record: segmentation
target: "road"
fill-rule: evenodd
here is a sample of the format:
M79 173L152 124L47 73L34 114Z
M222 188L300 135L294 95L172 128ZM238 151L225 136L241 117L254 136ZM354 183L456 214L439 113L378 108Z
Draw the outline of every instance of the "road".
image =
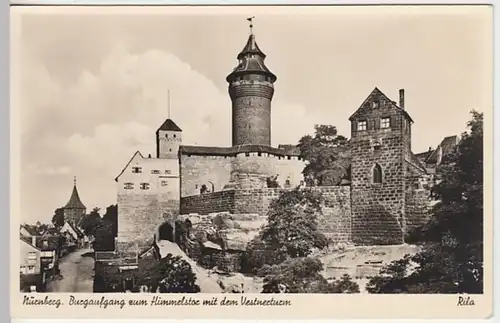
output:
M89 293L93 293L93 276L94 262L93 258L88 256L82 257L82 255L90 251L89 249L80 249L66 256L60 261L59 266L62 277L49 282L47 288L47 292L75 293L73 292Z

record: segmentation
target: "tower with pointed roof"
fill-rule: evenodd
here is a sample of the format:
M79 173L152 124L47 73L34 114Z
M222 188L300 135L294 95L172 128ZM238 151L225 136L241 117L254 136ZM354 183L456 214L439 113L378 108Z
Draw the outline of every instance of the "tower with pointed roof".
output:
M74 179L74 184L72 192L69 200L63 208L64 212L64 216L65 222L69 222L74 225L77 225L80 219L86 212L86 208L80 199L76 183L76 176Z
M172 119L168 118L158 129L156 132L156 152L157 158L166 159L178 159L178 154L179 148L182 142L182 130Z
M251 31L246 44L241 52L237 55L238 64L231 73L227 76L226 80L229 84L229 94L232 101L232 146L245 145L260 145L271 146L271 103L274 92L274 83L277 78L266 66L264 62L266 55L262 52L257 44L254 33Z

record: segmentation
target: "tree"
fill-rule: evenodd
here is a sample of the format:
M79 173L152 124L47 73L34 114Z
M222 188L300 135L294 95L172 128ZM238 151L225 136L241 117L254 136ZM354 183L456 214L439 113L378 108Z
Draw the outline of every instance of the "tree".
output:
M62 208L57 208L56 210L55 208L54 214L52 218L52 222L55 227L60 228L64 225L65 221L64 216L64 209Z
M315 125L315 132L314 136L308 135L302 137L299 141L299 146L302 157L308 162L303 172L306 182L309 186L330 186L340 184L341 180L347 176L350 159L350 155L347 144L348 140L344 136L338 135L336 127L329 125Z
M413 256L408 256L401 260L392 263L383 270L380 275L370 280L366 290L372 293L392 293L396 292L411 293L482 293L483 289L483 114L472 111L472 120L467 123L468 131L462 134L461 140L455 150L444 157L436 173L436 184L432 189L432 196L439 202L433 207L431 220L409 236L410 242L422 245L422 251Z
M280 264L271 266L267 265L260 269L258 275L264 278L264 284L262 293L359 293L359 287L348 275L344 275L341 279L330 283L320 274L323 269L323 265L319 259L311 257L304 257L302 258L289 259Z
M270 248L275 251L275 259L283 260L289 258L303 257L309 255L315 247L321 249L327 246L329 241L326 237L318 228L317 214L321 213L322 196L321 193L306 189L296 188L290 191L283 191L278 198L272 201L268 213L268 223L265 225L260 233L261 240Z
M100 209L96 207L92 210L90 214L87 214L83 216L80 222L80 225L84 231L85 235L94 235L96 229L100 226L102 219L99 213Z
M111 233L113 238L117 237L117 232L118 212L118 208L116 204L115 205L111 205L106 208L106 211L102 218L103 221L108 222L111 226Z
M97 226L94 231L94 235L93 248L96 251L113 251L115 248L115 243L113 233L113 226L111 222L103 220Z
M149 286L153 291L158 289L162 293L200 293L200 288L196 283L196 276L194 273L190 264L179 256L173 256L171 253L158 261L153 261L147 266L141 270L140 276L138 279L139 284Z

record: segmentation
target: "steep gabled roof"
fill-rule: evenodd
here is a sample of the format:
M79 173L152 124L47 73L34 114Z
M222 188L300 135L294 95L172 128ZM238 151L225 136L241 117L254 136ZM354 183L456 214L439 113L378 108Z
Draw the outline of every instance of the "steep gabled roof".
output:
M454 135L455 136L449 136L444 138L435 150L432 151L432 152L425 160L426 163L433 164L438 162L438 154L440 149L441 151L442 156L449 154L458 143L459 139L458 136Z
M41 249L34 245L30 242L25 239L21 238L20 237L20 241L25 243L27 244L34 249L38 250L36 251L41 251Z
M367 101L371 98L375 96L381 97L387 102L392 105L392 106L403 114L412 122L414 122L410 115L408 113L405 109L403 109L396 104L396 102L387 97L383 92L376 87L372 91L365 99L356 111L349 117L349 121L353 121L352 120L359 112L365 105Z
M70 222L66 222L71 229L76 233L79 238L82 238L84 235L77 227Z
M157 132L161 130L164 131L175 131L182 132L181 128L178 126L177 125L172 119L168 118L158 129Z
M138 156L143 159L144 159L144 156L139 152L141 151L136 151L134 154L122 170L119 174L115 179L116 183L117 182L119 178L124 172L128 167L133 160Z
M81 202L76 185L76 183L75 182L71 196L68 202L64 208L67 209L86 209L85 205Z
M25 224L20 226L20 229L24 228L31 236L38 236L39 234L35 227L32 226L27 224Z

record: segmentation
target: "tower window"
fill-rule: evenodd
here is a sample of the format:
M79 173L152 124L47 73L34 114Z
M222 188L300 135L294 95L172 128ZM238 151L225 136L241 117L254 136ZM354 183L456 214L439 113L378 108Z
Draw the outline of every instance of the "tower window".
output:
M386 129L390 127L390 118L382 118L381 121L381 127L382 129Z
M165 170L165 174L171 174L171 170Z
M132 167L132 173L142 173L142 168L140 167Z
M148 190L150 185L149 183L141 183L140 186L141 189L144 190Z
M173 138L176 138L176 134L173 134Z
M363 131L367 130L367 121L362 121L358 122L358 125L357 130L359 131Z
M165 134L165 138L168 138L168 134Z
M151 170L151 174L160 174L160 171L158 170Z
M373 168L373 183L376 184L381 184L382 182L382 169L380 165L379 164L375 164Z

